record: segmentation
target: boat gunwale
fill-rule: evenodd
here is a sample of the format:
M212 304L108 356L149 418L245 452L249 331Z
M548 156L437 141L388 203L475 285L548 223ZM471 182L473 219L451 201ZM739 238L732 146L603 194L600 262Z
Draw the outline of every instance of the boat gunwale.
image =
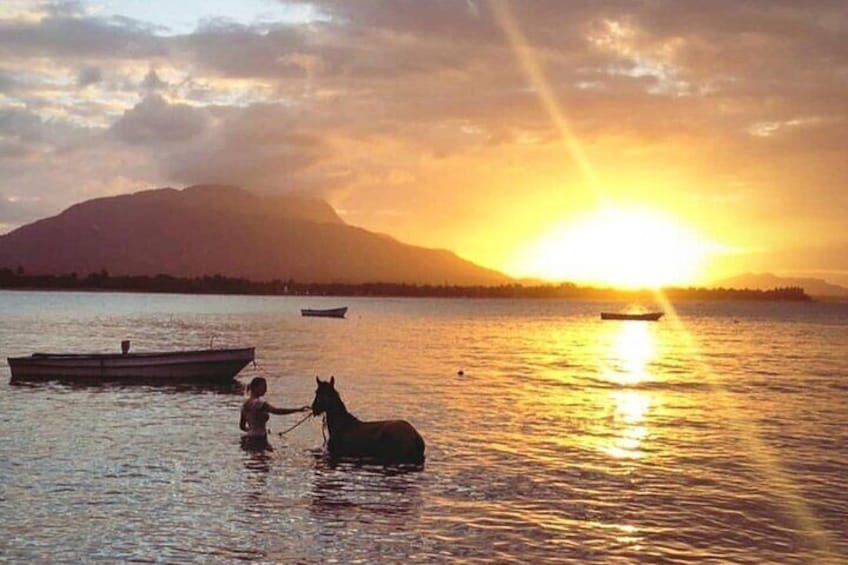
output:
M223 348L196 350L192 350L157 352L100 353L34 353L28 356L8 357L8 361L24 362L41 361L74 361L97 360L130 359L174 358L213 354L232 355L236 358L242 353L248 353L251 360L255 355L255 347L246 347L244 348ZM195 360L189 362L199 362Z

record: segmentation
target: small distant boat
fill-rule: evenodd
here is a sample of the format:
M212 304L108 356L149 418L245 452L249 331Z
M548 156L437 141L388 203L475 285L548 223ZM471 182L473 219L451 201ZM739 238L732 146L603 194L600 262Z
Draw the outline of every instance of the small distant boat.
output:
M61 380L92 382L110 381L141 382L148 384L227 384L249 363L254 360L255 348L213 349L160 352L148 352L128 353L129 346L125 341L124 352L111 354L107 353L78 354L64 353L35 353L26 357L11 357L7 359L11 370L11 382L28 381Z
M323 317L340 318L344 318L348 309L347 307L339 307L341 308L323 309L301 309L302 316Z
M648 321L657 321L665 314L662 312L638 313L623 313L601 312L601 320L625 320Z

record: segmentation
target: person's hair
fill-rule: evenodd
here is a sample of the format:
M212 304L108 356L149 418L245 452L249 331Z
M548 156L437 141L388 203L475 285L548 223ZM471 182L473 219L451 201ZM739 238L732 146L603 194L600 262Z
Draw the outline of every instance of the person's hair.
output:
M255 377L249 382L248 389L251 393L257 391L261 386L265 386L267 389L267 383L265 378L261 377Z

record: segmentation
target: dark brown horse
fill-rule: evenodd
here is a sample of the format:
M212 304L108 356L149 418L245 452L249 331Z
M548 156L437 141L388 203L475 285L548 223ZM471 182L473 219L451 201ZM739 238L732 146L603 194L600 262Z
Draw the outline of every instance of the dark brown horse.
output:
M313 415L326 414L326 421L329 435L328 448L330 455L334 457L352 457L393 464L423 464L425 446L423 438L411 424L403 420L394 420L363 422L348 412L339 394L334 387L335 380L332 376L329 381L323 381L316 377L317 387L312 407Z

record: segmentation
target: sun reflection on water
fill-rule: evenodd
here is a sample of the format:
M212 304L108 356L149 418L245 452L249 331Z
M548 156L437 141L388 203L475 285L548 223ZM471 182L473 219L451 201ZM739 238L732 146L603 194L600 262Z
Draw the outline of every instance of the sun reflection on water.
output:
M653 331L643 322L623 322L620 326L606 355L607 362L604 368L604 377L611 382L622 385L636 385L651 380L647 366L654 359L656 352Z
M609 394L612 411L608 441L600 446L601 450L608 455L617 459L639 459L643 457L642 444L649 434L645 421L653 402L652 394L633 388L612 390ZM608 349L603 373L606 380L617 385L631 387L653 380L648 367L656 354L653 331L646 324L626 322L616 326L616 333Z
M604 452L613 457L620 459L640 459L644 455L641 449L642 442L648 437L648 429L643 423L651 403L651 396L639 391L628 390L624 391L615 391L610 395L615 405L612 427L613 437L611 443L603 448Z

